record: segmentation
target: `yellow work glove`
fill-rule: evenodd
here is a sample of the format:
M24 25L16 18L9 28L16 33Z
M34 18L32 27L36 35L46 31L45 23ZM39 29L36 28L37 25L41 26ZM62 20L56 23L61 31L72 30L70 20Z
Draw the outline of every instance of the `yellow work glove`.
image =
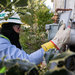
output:
M64 23L60 28L58 32L57 32L55 36L51 41L46 43L42 45L41 45L44 50L47 51L52 48L55 48L59 50L62 46L63 48L63 45L67 43L70 37L70 31L71 31L70 27L68 27L65 29L64 30L65 26Z
M52 40L40 46L45 50L43 51L48 51L49 49L53 49L54 48L59 49L54 43Z

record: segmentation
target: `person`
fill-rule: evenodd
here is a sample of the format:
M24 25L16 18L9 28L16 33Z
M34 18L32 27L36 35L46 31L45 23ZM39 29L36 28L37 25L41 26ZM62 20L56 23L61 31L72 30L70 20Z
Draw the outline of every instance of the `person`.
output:
M58 50L65 44L67 43L70 36L70 28L69 27L65 29L64 30L65 26L64 24L62 25L54 38L48 42L42 45L41 44L41 48L34 52L30 54L28 54L23 50L21 45L19 41L20 27L22 23L20 19L19 19L15 16L12 17L12 15L9 19L8 17L8 20L1 20L1 22L0 22L2 25L0 37L0 60L5 56L7 56L3 59L6 61L7 60L14 59L18 59L18 58L22 60L28 60L28 61L37 65L41 63L43 61L43 57L45 52L52 48L56 48Z

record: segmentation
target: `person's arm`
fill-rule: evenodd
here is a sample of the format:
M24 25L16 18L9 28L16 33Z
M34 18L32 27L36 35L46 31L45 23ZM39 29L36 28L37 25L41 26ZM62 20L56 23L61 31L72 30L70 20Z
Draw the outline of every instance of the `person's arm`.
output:
M40 49L34 52L29 55L27 53L28 60L31 62L36 64L36 65L40 64L43 60L44 52L43 48L40 48ZM22 52L24 53L24 51ZM25 55L26 54L24 54L24 55Z
M23 50L21 50L14 45L8 44L7 46L6 44L6 48L3 48L5 46L3 43L4 46L3 45L2 50L1 48L2 52L0 52L2 54L0 55L1 57L6 56L5 60L12 59L18 59L18 58L23 60L27 60L31 62L32 63L37 64L35 65L41 64L39 63L43 61L44 50L41 48L38 50L30 54L28 54Z

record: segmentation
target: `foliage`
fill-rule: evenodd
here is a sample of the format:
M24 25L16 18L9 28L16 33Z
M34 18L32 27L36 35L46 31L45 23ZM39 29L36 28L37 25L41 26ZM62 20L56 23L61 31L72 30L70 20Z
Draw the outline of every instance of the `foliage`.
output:
M50 9L49 9L43 4L45 0L40 0L42 1L36 0L35 1L33 0L31 1L29 0L27 9L26 10L26 14L25 11L21 13L24 13L25 15L20 14L22 21L27 24L31 25L32 29L34 26L38 26L39 30L40 30L44 31L45 29L45 24L49 24L54 22L53 21L51 18L53 17L53 13L51 12L50 14ZM36 29L37 29L37 28L36 27Z
M54 56L49 60L48 58L49 62L49 64L48 62L45 68L43 67L44 68L39 68L35 65L29 62L29 61L17 59L10 60L4 61L0 61L0 71L2 68L6 68L3 70L6 70L1 72L4 72L4 75L64 75L62 74L67 75L73 75L70 73L75 71L75 53L68 50L68 51L61 53L56 54L55 52L56 50L55 49L51 49L53 50L49 51L48 52L49 55L54 54ZM62 58L63 59L60 59L60 55ZM47 57L49 58L52 56ZM47 55L43 56L46 57L46 56ZM50 67L53 66L52 68ZM53 51L54 50L54 53Z
M32 31L29 27L27 30L26 28L23 32L22 30L20 36L20 41L24 50L28 53L32 53L33 52L41 47L41 44L45 43L47 40L47 36L46 32L40 32L40 34L38 30L36 34L36 32L33 32L33 29Z
M38 75L38 69L36 65L29 62L29 61L17 59L12 59L14 60L1 61L0 62L0 74L3 73L5 74L3 75ZM2 72L1 73L1 71L2 71Z
M41 29L44 29L46 24L50 24L54 22L53 21L51 18L53 17L53 13L50 12L50 9L49 9L45 6L44 5L40 8L39 8L36 14L37 14L37 22L40 29L41 26Z
M48 24L53 22L51 19L53 15L53 13L48 12L51 10L49 9L42 3L46 0L42 1L36 0L37 1L32 0L32 1L29 0L28 5L28 6L25 12L24 11L23 9L22 14L20 14L22 21L26 24L30 25L30 28L26 29L25 30L21 32L21 37L20 41L22 45L24 50L29 53L30 53L40 48L42 46L40 45L48 41L47 38L47 34L45 28L45 24ZM22 15L23 14L25 15Z
M2 10L10 11L14 10L18 10L19 6L21 8L27 6L27 1L29 0L13 0L13 2L10 1L12 0L0 0L0 12L4 11ZM15 6L15 8L12 8L12 6Z
M75 72L75 65L74 67L75 61L74 63L75 59L75 53L69 50L64 51L66 52L59 53L57 50L53 49L55 50L51 49L50 50L52 51L48 51L45 55L44 57L45 57L46 62L49 61L49 63L47 63L47 65L45 69L41 69L46 73L43 74L48 75L64 75L62 74L67 75L74 75L70 73L73 72L75 75L74 70ZM46 54L47 54L47 55L46 56ZM53 55L54 55L54 56L53 57ZM51 58L50 59L50 57L51 57Z

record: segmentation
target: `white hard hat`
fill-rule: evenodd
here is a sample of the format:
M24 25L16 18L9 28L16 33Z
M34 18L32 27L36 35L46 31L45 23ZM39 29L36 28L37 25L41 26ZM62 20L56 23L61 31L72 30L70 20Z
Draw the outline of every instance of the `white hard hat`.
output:
M4 11L0 13L0 22L1 24L7 22L11 22L16 23L23 24L20 19L19 15L15 12L14 12L13 16L12 16L6 20L4 19L3 18L7 16L8 16L9 12L6 12Z

